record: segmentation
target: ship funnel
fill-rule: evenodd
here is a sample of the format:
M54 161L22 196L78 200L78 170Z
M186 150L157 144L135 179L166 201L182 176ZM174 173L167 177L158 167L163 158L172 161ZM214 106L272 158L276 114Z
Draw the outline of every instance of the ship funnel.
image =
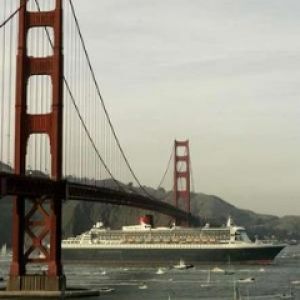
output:
M139 219L139 224L142 225L151 225L153 228L153 216L151 215L143 215L145 216L140 216Z

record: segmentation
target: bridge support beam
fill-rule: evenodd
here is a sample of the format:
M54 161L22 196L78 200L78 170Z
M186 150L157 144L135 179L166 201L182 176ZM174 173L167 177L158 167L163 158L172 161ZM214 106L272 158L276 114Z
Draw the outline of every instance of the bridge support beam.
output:
M138 194L134 193L131 191L121 191L93 185L92 186L64 181L55 181L48 178L43 178L23 176L12 174L0 173L0 197L9 196L23 196L29 198L37 198L41 197L44 199L57 199L76 200L101 203L108 203L114 205L122 205L140 208L146 210L157 211L163 214L171 216L179 220L184 221L192 219L191 215L173 206L173 205ZM31 185L31 189L27 188Z
M26 0L20 0L21 8L19 12L19 29L17 63L15 122L15 175L26 175L26 161L27 143L31 134L48 134L50 142L51 166L51 179L56 182L62 181L62 160L63 92L62 88L63 84L62 25L63 12L62 7L62 0L56 0L55 10L32 12L27 9ZM44 194L28 197L25 192L14 197L12 248L13 254L7 290L13 291L24 290L42 290L57 291L65 288L65 279L62 268L61 259L61 222L62 200L59 196L52 196L46 198ZM31 76L41 76L44 75L50 76L52 84L52 108L50 113L30 114L27 110L27 91L28 81ZM27 55L28 43L28 31L35 27L53 27L54 38L52 42L53 55L45 57L31 57ZM37 274L29 269L30 264L46 265L48 271L44 274ZM32 188L29 181L28 189Z

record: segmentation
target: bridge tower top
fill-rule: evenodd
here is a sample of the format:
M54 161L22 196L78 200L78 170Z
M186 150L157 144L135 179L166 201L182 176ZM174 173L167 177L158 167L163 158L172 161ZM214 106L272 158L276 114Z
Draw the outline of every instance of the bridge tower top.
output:
M183 208L186 212L190 213L190 162L189 141L187 140L183 141L179 141L175 140L174 145L174 203L177 208Z

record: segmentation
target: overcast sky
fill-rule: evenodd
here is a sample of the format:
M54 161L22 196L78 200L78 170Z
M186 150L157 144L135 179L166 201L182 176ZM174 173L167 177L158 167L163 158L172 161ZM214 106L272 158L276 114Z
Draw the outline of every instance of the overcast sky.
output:
M168 159L174 138L181 139L188 138L190 143L196 191L217 195L237 206L261 212L277 214L300 214L300 104L300 4L299 0L95 0L74 0L84 35L108 109L129 159L144 184L157 186Z

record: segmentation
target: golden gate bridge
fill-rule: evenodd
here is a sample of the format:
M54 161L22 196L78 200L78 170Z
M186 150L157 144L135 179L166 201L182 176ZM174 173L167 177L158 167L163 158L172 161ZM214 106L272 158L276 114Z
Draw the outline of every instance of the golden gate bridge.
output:
M12 196L13 206L12 259L7 287L7 291L25 291L29 290L62 291L66 285L61 258L62 205L65 200L91 201L130 206L159 212L173 217L179 222L187 223L191 220L190 207L190 158L188 141L175 141L173 152L174 164L174 206L152 195L142 184L135 173L124 152L101 93L80 27L72 0L3 0L1 4L0 29L0 160L0 197ZM40 275L32 273L29 268L30 264L47 265L47 273ZM138 188L132 187L128 182L134 182Z

